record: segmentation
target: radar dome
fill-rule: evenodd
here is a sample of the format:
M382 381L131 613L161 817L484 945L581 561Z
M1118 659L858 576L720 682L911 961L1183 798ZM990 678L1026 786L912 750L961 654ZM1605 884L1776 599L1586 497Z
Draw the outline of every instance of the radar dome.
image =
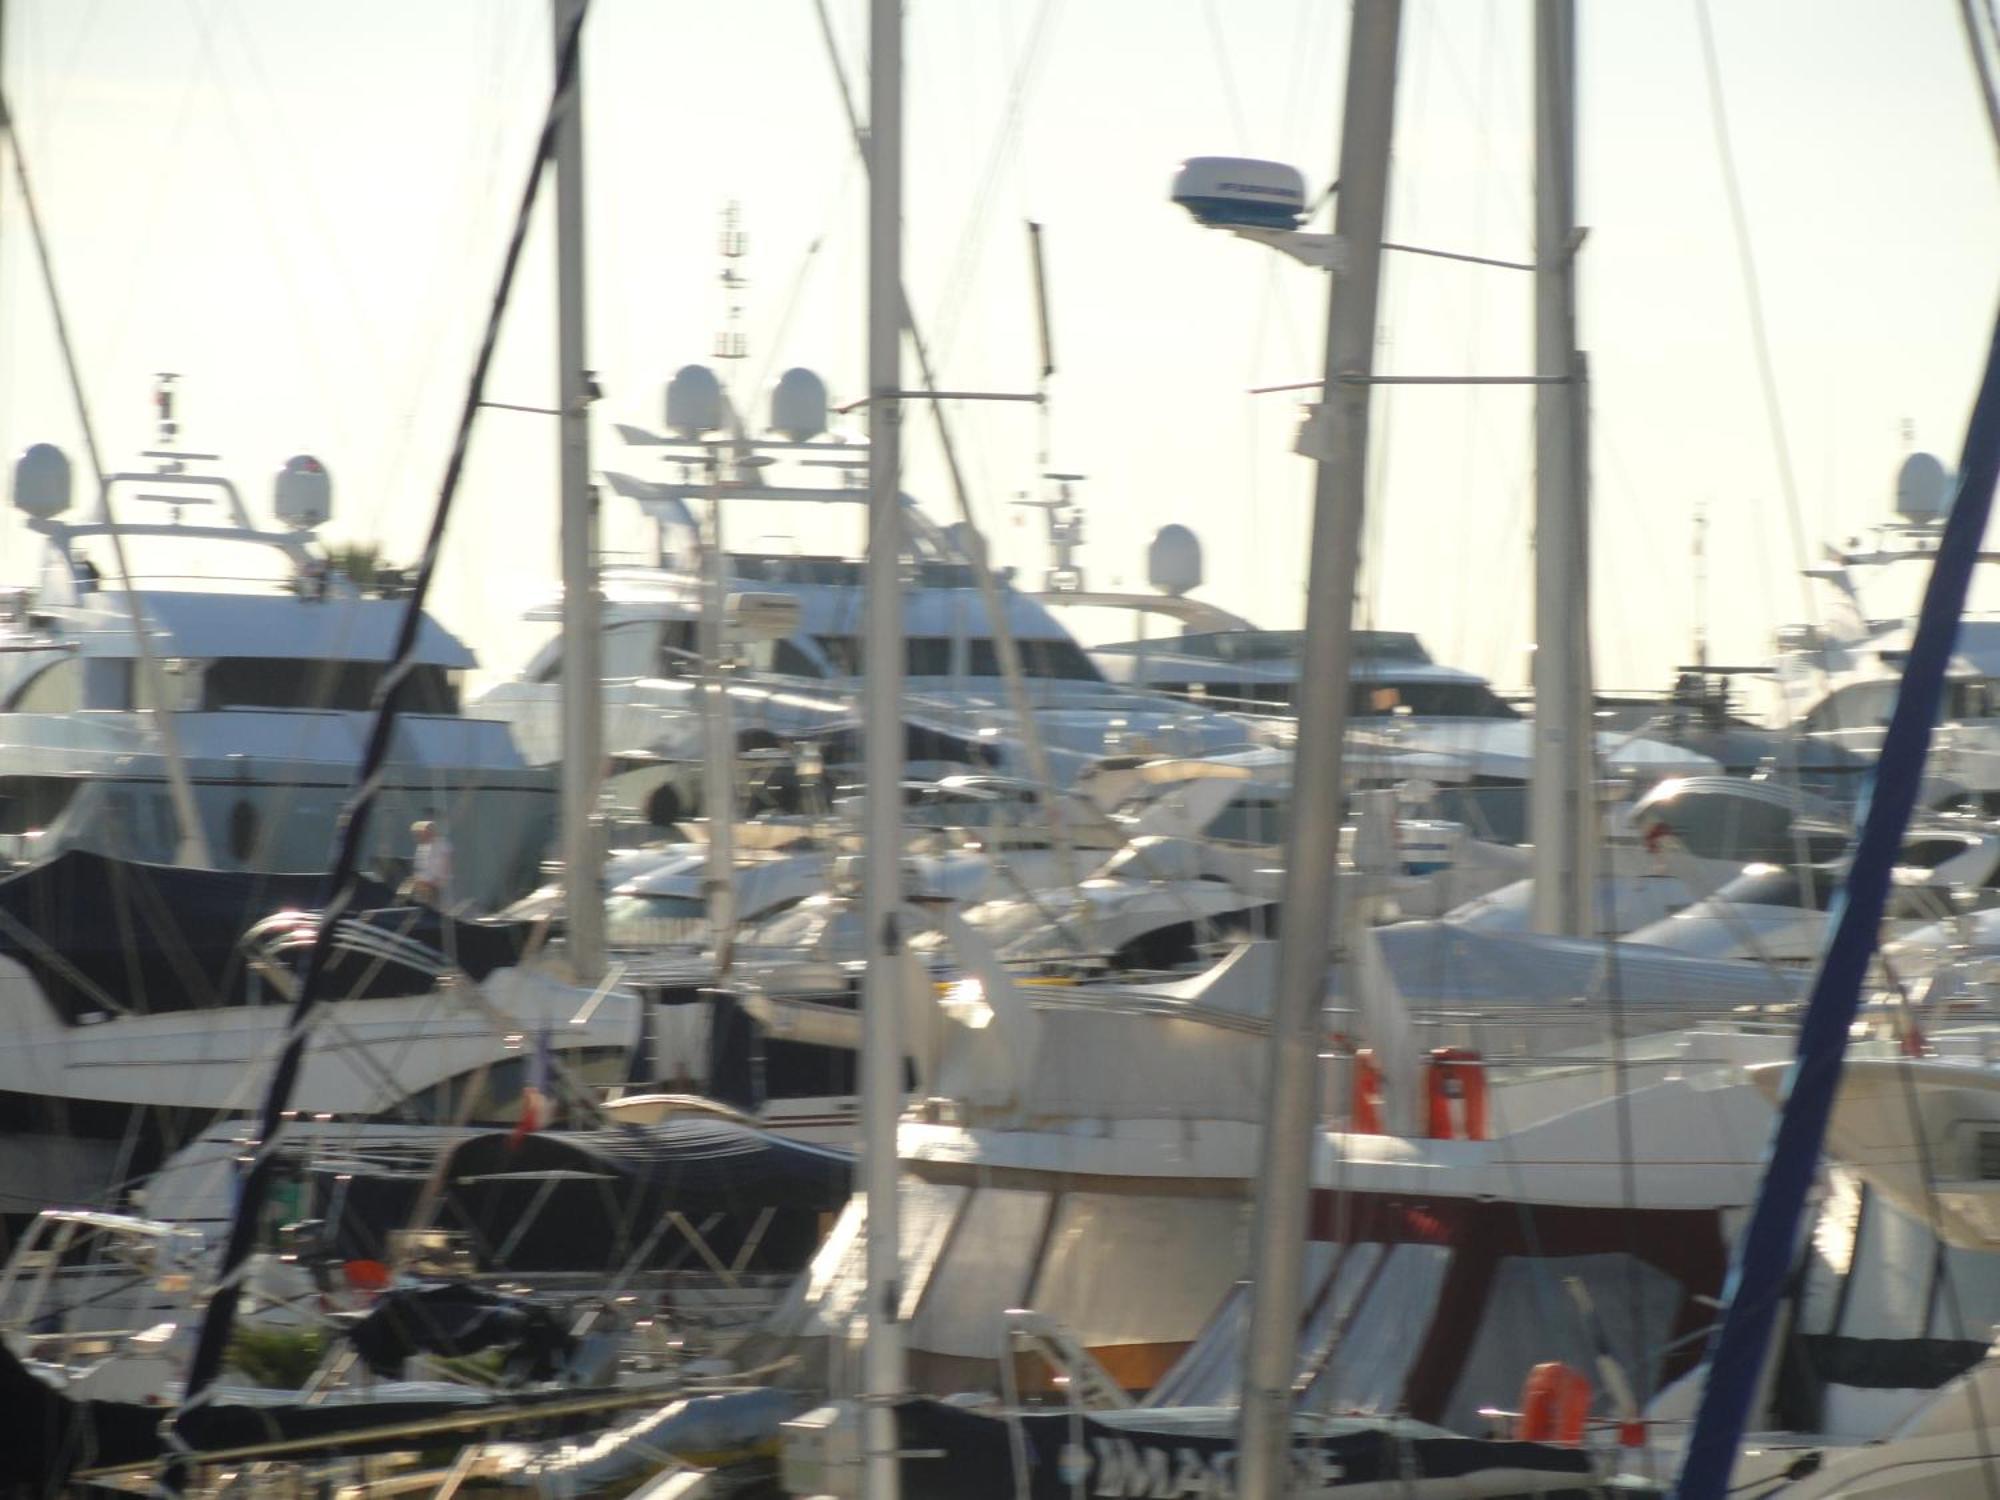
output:
M275 477L273 490L275 514L282 523L295 530L309 531L326 522L331 514L330 476L321 462L311 455L297 455L287 460Z
M695 440L724 428L722 385L713 370L701 365L686 365L677 372L668 385L666 393L666 423L670 431L685 439Z
M1172 183L1172 201L1188 210L1201 224L1220 227L1292 230L1306 217L1305 178L1296 168L1282 163L1235 157L1194 157L1183 161Z
M803 368L792 368L784 372L773 386L770 400L772 428L792 442L806 442L827 430L828 396L824 381L813 371Z
M1898 514L1912 522L1929 522L1941 520L1950 509L1952 478L1936 455L1925 452L1909 454L1900 468L1897 479L1895 507Z
M28 515L44 520L51 519L68 509L71 498L71 465L63 451L51 444L39 443L28 447L17 461L14 473L14 500L17 507Z
M1158 530L1149 546L1147 558L1148 580L1156 588L1171 595L1182 595L1201 585L1203 576L1201 543L1193 530L1176 523L1171 523Z

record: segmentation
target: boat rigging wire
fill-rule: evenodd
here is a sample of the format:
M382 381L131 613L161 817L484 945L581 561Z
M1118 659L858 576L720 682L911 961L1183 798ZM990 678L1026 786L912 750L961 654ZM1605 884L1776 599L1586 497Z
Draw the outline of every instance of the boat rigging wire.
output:
M1047 55L1046 39L1053 30L1054 0L1042 0L1010 82L1005 112L939 298L938 310L931 326L937 360L948 360L955 343L962 312L969 300L969 286L988 235L986 226L999 178L1020 145L1027 102Z
M151 638L123 539L112 513L109 483L48 248L46 235L5 91L0 88L0 132L12 147L13 172L29 228L66 376L95 483L101 515L106 524L116 566L123 588L141 673L152 695L151 713L165 759L169 791L181 839L181 861L206 868L213 864L183 759L167 687Z
M209 1403L224 1359L263 1208L278 1159L293 1088L302 1069L324 973L340 923L355 900L361 846L389 747L419 628L506 311L546 168L553 160L556 131L574 100L578 50L589 0L581 0L556 53L555 80L468 386L430 526L378 692L376 709L353 792L336 825L333 858L322 917L300 974L297 993L260 1117L253 1150L241 1184L215 1288L200 1327L181 1403L167 1427L168 1455L158 1475L157 1488L166 1495L182 1494L194 1455L181 1431L188 1415Z
M1759 377L1759 385L1783 496L1804 609L1803 619L1817 628L1819 618L1811 584L1803 572L1811 560L1778 388L1723 92L1708 0L1697 0L1696 9L1713 134L1730 214L1733 238Z
M1979 16L1973 0L1960 0L1960 10L1973 67L1978 82L1996 152L2000 152L2000 77L1996 77L1996 66L1993 55L1994 49L2000 49L2000 9L1996 9L1995 0L1985 0L1986 35L1982 38Z
M929 409L961 521L974 540L965 550L995 647L996 658L1032 782L1037 787L1050 814L1050 832L1061 880L1074 892L1080 877L1060 791L1052 774L1040 728L1029 699L1018 646L988 558L984 534L979 528L943 400L931 399L924 403ZM860 120L853 93L832 27L826 0L815 0L815 12L856 155L866 162L871 141ZM898 287L902 333L907 335L918 363L919 389L935 396L939 388L931 350L918 325L906 284ZM1087 934L1091 927L1087 905L1077 906Z

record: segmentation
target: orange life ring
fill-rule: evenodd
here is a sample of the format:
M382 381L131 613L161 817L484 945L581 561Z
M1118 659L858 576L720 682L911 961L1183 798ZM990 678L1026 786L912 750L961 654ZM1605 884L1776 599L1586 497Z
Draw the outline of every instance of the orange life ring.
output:
M1591 1400L1591 1381L1577 1369L1560 1362L1544 1362L1534 1366L1523 1385L1515 1436L1521 1440L1575 1446L1581 1442Z
M1483 1140L1488 1138L1488 1113L1487 1084L1482 1055L1477 1051L1454 1048L1441 1048L1432 1050L1426 1073L1427 1135L1433 1139Z

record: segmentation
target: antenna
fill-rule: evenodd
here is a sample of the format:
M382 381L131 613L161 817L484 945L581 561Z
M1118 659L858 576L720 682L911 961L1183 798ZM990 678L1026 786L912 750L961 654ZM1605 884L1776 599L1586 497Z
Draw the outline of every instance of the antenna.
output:
M1031 220L1026 223L1029 234L1033 278L1036 301L1040 358L1040 379L1044 386L1055 370L1053 355L1042 241L1042 224Z
M146 455L159 459L155 472L163 474L184 473L186 465L176 454L180 425L175 416L176 391L175 384L180 377L177 372L156 372L153 396L159 450Z
M715 337L713 352L716 359L739 361L747 357L747 340L740 327L743 309L742 295L749 282L737 266L747 252L747 236L740 226L740 206L736 200L730 200L724 208L717 246L723 263L719 280L725 292L725 311L724 324Z
M1705 673L1708 667L1706 542L1708 523L1706 503L1697 502L1694 514L1693 554L1696 613L1694 630L1695 663L1698 671Z
M1054 498L1016 501L1020 505L1044 510L1053 562L1043 578L1047 592L1075 592L1084 588L1083 572L1075 554L1085 535L1083 512L1073 503L1072 485L1086 477L1081 474L1050 471L1051 427L1050 379L1055 371L1041 223L1027 221L1039 347L1038 390L1040 444L1039 464L1041 481L1057 485Z

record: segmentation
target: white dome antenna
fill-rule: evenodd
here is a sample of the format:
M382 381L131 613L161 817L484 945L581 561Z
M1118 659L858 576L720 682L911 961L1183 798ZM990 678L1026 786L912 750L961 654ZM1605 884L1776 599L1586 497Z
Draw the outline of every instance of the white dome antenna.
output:
M1158 530L1148 548L1147 559L1148 581L1156 588L1172 596L1179 597L1200 586L1203 580L1202 548L1197 536L1189 527L1171 522Z
M19 510L39 520L50 520L67 510L71 502L72 474L70 462L62 450L52 444L38 443L26 448L17 461L14 471L14 503Z
M805 443L827 431L828 395L825 383L816 373L808 369L796 367L784 372L773 385L770 398L771 427L792 442Z
M274 512L281 522L295 531L310 531L325 523L331 516L331 478L322 462L310 455L296 455L286 461L275 477L273 487Z
M1898 515L1913 523L1928 523L1942 521L1950 509L1954 484L1953 478L1939 459L1931 453L1919 451L1910 454L1899 468L1896 484L1895 508Z
M1305 178L1297 168L1281 163L1237 157L1196 157L1185 160L1176 173L1171 194L1174 202L1188 210L1199 223L1215 227L1295 230L1306 216Z
M708 434L720 431L725 426L722 383L708 366L690 364L678 370L667 386L665 401L666 425L670 431L687 441L697 441Z

